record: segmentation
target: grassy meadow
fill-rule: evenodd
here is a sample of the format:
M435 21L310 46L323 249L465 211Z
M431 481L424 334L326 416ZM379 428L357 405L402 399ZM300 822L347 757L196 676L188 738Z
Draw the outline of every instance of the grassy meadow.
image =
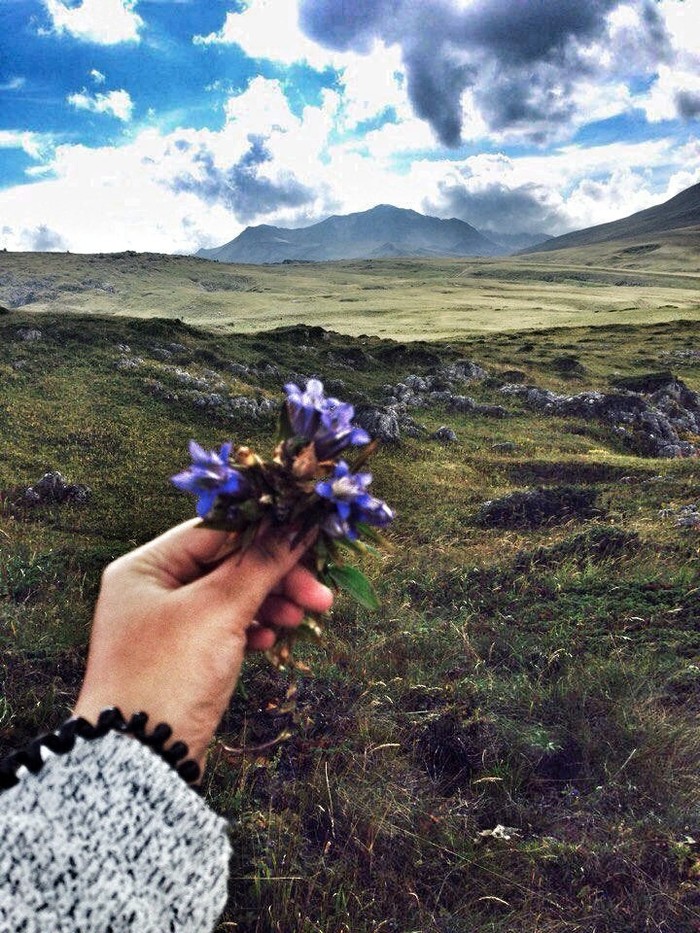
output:
M369 334L401 340L453 339L476 333L558 327L659 322L700 318L700 269L698 265L698 236L691 227L686 236L665 237L662 244L634 241L502 259L457 260L413 259L255 265L229 265L197 258L133 253L84 255L48 253L0 253L0 306L26 306L28 310L147 317L162 316L226 333L251 333L301 321L355 336Z
M2 653L1 744L6 750L59 723L68 714L80 680L93 601L104 563L192 513L192 501L169 486L168 477L186 464L189 437L211 448L228 438L269 450L274 422L226 419L190 404L177 371L224 384L230 394L277 398L290 371L343 380L348 401L378 398L379 387L465 357L485 367L490 377L463 392L509 409L507 418L451 413L437 406L412 413L430 432L445 424L457 433L457 443L411 438L381 449L373 464L375 492L397 508L390 555L368 566L383 606L373 614L340 598L326 626L326 645L297 648L313 674L279 674L259 659L251 660L211 753L205 792L215 808L231 820L234 852L229 905L218 929L266 933L697 933L700 928L700 595L698 534L662 511L700 502L697 460L651 460L632 453L601 423L536 414L497 390L504 381L526 381L561 392L610 388L612 378L668 369L700 391L698 293L690 275L634 272L634 284L617 284L610 269L538 279L533 262L330 264L324 295L307 293L310 272L299 265L233 271L201 261L172 259L203 279L169 288L153 268L150 305L109 293L72 292L75 307L47 304L44 313L19 308L0 315L0 634ZM481 503L519 489L572 487L588 491L591 508L542 521L515 516L497 528L478 523ZM17 505L18 492L50 469L93 490L88 504ZM206 291L201 282L239 276L248 283L230 292ZM334 330L303 326L245 332L301 320ZM256 367L256 379L246 379L231 363ZM41 260L59 276L59 256Z

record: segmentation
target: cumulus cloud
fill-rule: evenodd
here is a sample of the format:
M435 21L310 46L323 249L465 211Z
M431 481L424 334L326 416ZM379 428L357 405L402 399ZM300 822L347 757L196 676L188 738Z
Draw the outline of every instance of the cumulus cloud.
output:
M341 0L299 0L300 24L308 36L328 48L342 52L368 53L375 41L401 48L409 96L416 114L428 121L443 144L454 147L461 142L465 119L463 97L468 92L491 133L519 134L536 142L558 137L561 128L575 124L578 109L575 90L581 79L606 79L627 69L632 51L660 61L671 52L661 15L652 0L532 0L474 0L466 5L455 0L425 0L419 5L407 0L357 0L353 5ZM631 8L637 28L629 30L611 15L622 8Z
M223 169L217 166L212 152L202 147L193 157L193 171L178 176L170 183L173 191L192 193L209 203L222 205L233 213L237 220L244 223L262 215L266 215L284 208L295 208L312 202L315 198L315 192L305 186L289 171L278 171L275 178L262 175L259 168L273 158L262 137L249 135L250 148L231 168Z
M105 75L97 69L93 68L90 72L90 76L95 84L101 85L105 83L106 79Z
M84 89L80 92L72 94L67 97L67 102L77 109L110 115L124 122L130 122L133 110L133 102L128 92L122 89L91 95Z
M66 33L80 40L102 45L110 45L125 42L137 42L140 38L140 31L145 23L135 10L138 0L83 0L77 4L63 0L44 0L44 6L51 20L52 30L59 34Z

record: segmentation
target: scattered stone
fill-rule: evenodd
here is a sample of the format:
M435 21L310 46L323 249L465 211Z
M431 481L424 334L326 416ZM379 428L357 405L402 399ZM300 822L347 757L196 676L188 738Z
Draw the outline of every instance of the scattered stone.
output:
M531 528L559 524L574 518L589 518L603 513L595 507L596 489L574 486L558 486L556 487L541 487L534 490L518 491L497 499L485 501L476 514L474 520L476 524L483 527L520 528Z
M483 404L477 403L472 397L457 395L449 395L446 401L447 407L451 410L461 412L470 412L479 415L501 418L507 417L509 413L504 407L499 405Z
M502 453L509 453L513 452L517 449L517 445L513 442L498 442L491 445L491 449L495 452Z
M251 375L251 368L242 364L236 363L232 363L229 365L229 369L238 379L244 380Z
M137 368L144 364L144 360L141 357L123 355L119 357L116 363L116 368L122 370Z
M127 354L131 352L131 347L127 344L117 344L116 349L121 353Z
M33 328L19 328L17 331L17 335L19 339L25 342L35 342L43 339L43 334L39 329Z
M659 510L660 517L665 518L675 518L675 523L677 527L685 527L700 530L700 502L683 505L676 509L668 508Z
M595 418L612 426L613 431L630 448L641 455L670 458L697 456L699 448L681 437L678 432L700 436L700 396L668 372L627 380L626 383L654 389L649 393L627 390L610 393L589 391L570 396L560 395L531 385L507 384L499 390L504 394L521 398L527 406L550 414L567 417Z
M382 408L362 405L355 412L355 423L366 430L372 437L384 443L397 443L400 439L400 427L398 413L391 407Z
M91 497L91 491L89 487L83 484L74 484L68 483L60 472L52 471L45 474L37 483L24 489L20 497L21 503L27 505L48 505L68 503L84 504Z
M455 443L458 439L455 432L447 426L443 425L430 435L430 439L436 440L445 443Z
M17 371L24 369L29 365L29 361L25 359L18 359L20 360L15 360L11 362L11 368Z
M164 360L171 359L173 355L172 351L162 347L153 347L151 350L151 355L157 359Z
M267 398L255 398L248 396L233 396L224 391L209 392L188 388L176 391L165 385L159 380L152 378L143 379L144 389L150 394L167 402L186 404L196 409L214 413L219 417L235 419L245 418L249 420L258 421L267 418L277 413L278 404L275 400Z

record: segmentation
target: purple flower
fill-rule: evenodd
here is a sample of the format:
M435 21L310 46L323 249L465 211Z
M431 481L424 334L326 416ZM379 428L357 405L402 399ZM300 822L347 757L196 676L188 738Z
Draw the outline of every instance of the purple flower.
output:
M306 388L303 392L296 384L290 383L285 386L287 397L287 409L291 425L295 434L314 442L317 457L322 460L334 458L349 445L360 445L368 443L370 438L366 431L353 425L354 409L352 405L324 395L323 383L316 379L312 379L307 382Z
M314 442L317 455L321 460L332 459L342 450L349 445L361 445L369 442L370 438L367 432L363 429L353 425L354 409L350 403L341 403L334 399L327 399L327 405L321 413L321 424L314 437Z
M240 495L242 499L247 491L247 484L240 472L230 467L228 462L232 446L230 442L224 443L219 452L205 450L193 440L188 445L193 462L190 468L170 478L174 485L180 489L198 496L196 511L199 516L203 518L211 511L218 495Z
M301 390L295 383L287 383L284 388L287 395L286 405L291 425L295 434L310 441L314 434L320 422L320 414L326 401L322 383L316 379L309 379L305 390Z
M316 493L333 504L336 510L328 515L322 527L331 538L346 537L350 540L354 540L358 537L357 524L362 523L384 527L394 518L393 511L382 501L372 496L367 489L372 480L371 473L362 473L352 474L347 463L341 459L335 466L332 475L326 480L318 483L315 488Z

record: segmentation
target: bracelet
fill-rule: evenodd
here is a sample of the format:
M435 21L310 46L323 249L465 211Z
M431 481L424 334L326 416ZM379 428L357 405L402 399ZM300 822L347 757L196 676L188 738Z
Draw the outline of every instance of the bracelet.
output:
M186 743L178 740L165 750L164 745L172 737L172 728L165 723L158 724L149 735L145 731L148 715L143 712L134 713L127 722L118 707L111 707L100 712L95 726L82 717L71 717L57 730L32 740L25 748L12 753L0 762L0 790L8 789L19 782L18 771L22 766L34 774L40 771L44 763L42 746L54 754L63 754L72 750L78 737L88 740L97 739L112 731L130 735L149 747L174 769L183 780L199 793L200 788L196 783L200 776L200 767L193 759L184 760L189 752Z

